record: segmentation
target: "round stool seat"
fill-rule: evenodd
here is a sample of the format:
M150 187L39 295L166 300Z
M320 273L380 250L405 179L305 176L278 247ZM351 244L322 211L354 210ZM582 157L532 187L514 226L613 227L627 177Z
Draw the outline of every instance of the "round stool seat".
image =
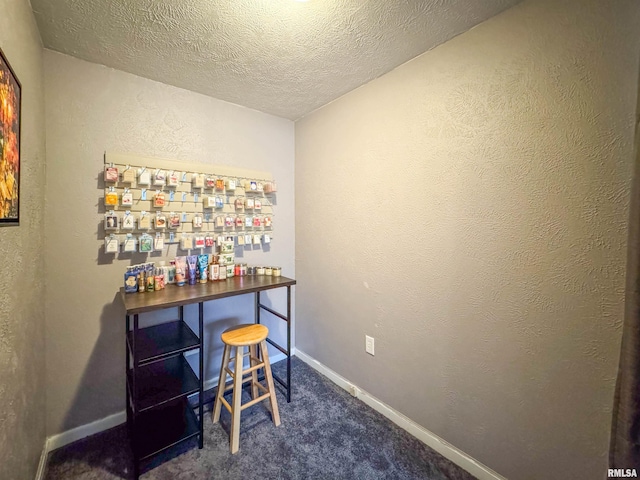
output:
M221 340L227 345L236 347L241 346L248 346L258 344L266 339L269 332L267 327L261 324L242 324L230 328L224 331L221 335Z

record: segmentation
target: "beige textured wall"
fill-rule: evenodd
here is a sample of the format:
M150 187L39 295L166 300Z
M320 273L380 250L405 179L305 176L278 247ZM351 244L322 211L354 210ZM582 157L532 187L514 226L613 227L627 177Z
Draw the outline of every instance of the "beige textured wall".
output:
M0 321L0 478L21 480L34 478L45 439L44 310L43 212L45 141L43 74L41 42L29 4L22 0L0 0L0 46L11 64L22 85L22 112L21 135L20 226L0 227Z
M633 125L640 53L640 3L633 1L526 1L296 122L296 199L297 347L481 462L510 479L599 479L606 475L606 460L623 312L627 227L632 165ZM376 356L364 352L364 334L376 337Z
M293 122L45 50L47 142L46 234L47 282L47 435L58 433L125 410L124 355L124 314L115 294L122 285L125 266L146 260L144 255L107 256L103 254L100 199L104 195L99 177L103 167L103 152L108 151L230 166L271 172L278 183L277 205L274 218L274 240L269 251L245 251L244 260L250 264L282 265L283 275L294 276L294 210L293 187L294 129ZM232 322L253 321L253 297L244 296L205 304L207 369L205 379L215 378L219 372L220 332ZM143 321L177 318L175 308L153 318L143 315ZM284 309L282 292L272 292L267 297ZM186 309L185 316L197 319L197 305ZM173 246L167 260L177 255Z

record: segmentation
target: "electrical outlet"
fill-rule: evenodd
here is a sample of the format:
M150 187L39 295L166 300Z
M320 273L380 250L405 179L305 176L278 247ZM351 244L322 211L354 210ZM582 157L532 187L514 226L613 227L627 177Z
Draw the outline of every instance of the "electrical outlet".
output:
M366 352L372 355L374 355L374 338L367 335L365 335L365 348Z

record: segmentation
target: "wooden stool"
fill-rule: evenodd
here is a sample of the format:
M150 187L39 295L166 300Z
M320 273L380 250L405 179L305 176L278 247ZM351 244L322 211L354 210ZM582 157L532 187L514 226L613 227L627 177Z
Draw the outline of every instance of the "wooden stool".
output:
M222 403L230 411L232 419L231 423L230 448L233 455L239 450L239 435L241 411L259 402L269 399L272 418L276 427L280 425L280 420L273 379L270 366L266 340L268 333L268 328L260 324L247 324L232 327L224 331L220 336L225 345L213 413L213 423L218 423L220 416ZM243 405L241 404L242 384L251 381L252 400ZM243 370L244 347L249 347L249 368ZM257 370L263 367L267 388L258 382ZM224 392L233 388L232 406L224 399ZM232 347L237 349L233 358L234 366L233 372L229 368ZM227 372L234 381L229 387L225 388ZM258 344L262 353L262 362L257 354ZM258 396L258 389L263 390L264 394ZM246 378L242 377L248 373L252 374Z

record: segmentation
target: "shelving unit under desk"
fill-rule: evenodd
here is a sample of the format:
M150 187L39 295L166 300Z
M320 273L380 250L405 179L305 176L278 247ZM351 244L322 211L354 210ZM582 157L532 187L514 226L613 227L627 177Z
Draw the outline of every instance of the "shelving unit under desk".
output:
M134 460L134 478L139 478L140 462L181 442L197 436L199 441L199 448L203 448L204 338L203 302L250 293L255 293L255 323L261 323L261 312L265 311L287 322L287 345L283 347L268 337L267 341L287 356L287 380L273 376L286 390L287 402L291 402L291 287L296 284L295 280L285 277L254 276L230 277L222 281L178 287L172 284L160 291L125 294L123 287L119 292L126 311L126 383L127 423L132 444ZM178 306L178 319L150 327L139 328L139 314ZM287 313L282 314L261 303L260 292L277 288L287 288ZM184 306L199 303L198 332L194 332L184 320ZM183 355L194 350L198 350L199 362L199 371L197 376ZM192 407L187 397L198 393L198 403Z

